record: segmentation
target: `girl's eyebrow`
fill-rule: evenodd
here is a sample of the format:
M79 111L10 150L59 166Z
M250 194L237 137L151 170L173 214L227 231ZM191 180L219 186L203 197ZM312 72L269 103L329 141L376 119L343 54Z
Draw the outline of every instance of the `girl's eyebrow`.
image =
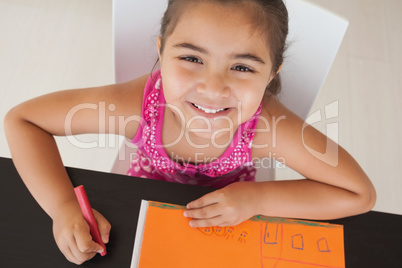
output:
M205 49L195 45L188 43L179 43L175 45L172 47L177 48L184 48L192 50L199 52L203 54L210 54Z
M265 65L265 63L261 58L256 55L249 53L245 53L243 54L236 54L235 53L234 58L239 59L246 59L254 61L261 64Z
M233 58L238 59L242 59L251 60L258 63L263 64L263 65L266 64L260 57L254 54L250 53L240 53L238 54L233 54ZM209 54L207 50L201 47L188 43L179 43L172 46L175 48L183 48L188 49L204 54Z

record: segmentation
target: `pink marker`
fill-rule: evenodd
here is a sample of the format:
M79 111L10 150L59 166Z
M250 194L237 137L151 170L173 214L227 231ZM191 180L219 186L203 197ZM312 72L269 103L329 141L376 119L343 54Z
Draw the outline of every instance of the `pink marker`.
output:
M106 255L106 247L102 241L98 226L96 222L96 220L94 216L86 193L83 185L81 185L74 188L75 193L82 211L83 215L85 219L88 223L90 227L90 233L94 241L101 245L104 249L105 250L101 253L101 257Z

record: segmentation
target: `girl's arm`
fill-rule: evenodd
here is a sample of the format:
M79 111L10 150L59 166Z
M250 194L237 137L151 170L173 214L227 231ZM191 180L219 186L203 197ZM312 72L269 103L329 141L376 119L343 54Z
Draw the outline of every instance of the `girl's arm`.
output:
M53 135L62 136L68 134L97 133L102 132L120 134L130 138L134 136L138 127L138 120L132 120L122 129L109 127L108 119L112 116L121 116L126 118L132 115L140 115L143 91L147 77L143 77L123 84L92 88L62 91L42 96L28 101L17 106L8 112L5 118L5 131L14 163L22 179L29 190L38 203L53 220L56 241L59 247L69 260L76 263L81 263L96 254L96 251L101 250L100 245L93 242L89 234L89 228L84 221L70 181L64 167L55 142ZM99 106L104 104L106 108L105 118L100 117ZM104 234L108 234L110 227L105 219ZM65 229L72 229L79 227L77 232L70 232ZM100 214L96 213L98 220L102 220ZM109 105L114 105L115 109L108 109ZM69 246L76 241L76 247Z
M269 155L275 155L277 159L284 159L286 165L295 170L308 179L288 181L273 181L253 183L235 183L205 196L189 204L187 216L196 219L192 222L192 226L227 225L235 225L257 214L272 216L313 219L333 219L367 212L375 205L376 194L373 186L368 177L354 159L342 148L312 127L305 124L303 120L291 112L275 99L271 98L265 116L269 123L269 128L256 134L253 144L258 145L269 144L266 148L259 149L253 148L253 157L263 158Z

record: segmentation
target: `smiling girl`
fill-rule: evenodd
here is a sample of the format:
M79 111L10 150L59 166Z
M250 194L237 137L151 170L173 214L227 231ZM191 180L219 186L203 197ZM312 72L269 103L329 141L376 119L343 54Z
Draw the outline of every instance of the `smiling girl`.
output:
M79 264L92 257L103 248L92 240L87 223L82 216L72 185L64 168L53 135L67 135L64 123L69 112L80 104L104 102L116 108L107 111L103 128L110 133L123 135L138 146L137 155L133 160L128 175L218 188L217 190L188 204L185 216L191 218L190 225L196 227L236 225L258 214L272 216L314 219L332 219L366 212L372 208L376 198L375 191L369 179L353 158L343 149L331 141L330 146L337 149L327 151L327 137L311 127L305 127L304 121L284 107L275 96L280 90L279 72L282 65L288 26L286 7L281 0L170 0L162 21L160 37L156 40L161 70L125 83L94 88L69 90L42 96L19 105L8 112L5 123L7 137L14 162L24 182L37 201L53 220L53 231L58 246L69 261ZM286 165L301 173L306 179L290 181L275 181L255 182L254 159L262 159L274 154L286 160ZM76 112L69 127L74 135L99 132L98 110L83 109ZM100 213L94 211L105 243L109 240L110 225ZM142 120L130 120L122 127L113 127L110 118L119 117L129 118L138 116ZM317 152L325 152L325 158L320 158L306 150L306 144ZM277 118L282 118L281 123L267 131L259 131L275 124Z

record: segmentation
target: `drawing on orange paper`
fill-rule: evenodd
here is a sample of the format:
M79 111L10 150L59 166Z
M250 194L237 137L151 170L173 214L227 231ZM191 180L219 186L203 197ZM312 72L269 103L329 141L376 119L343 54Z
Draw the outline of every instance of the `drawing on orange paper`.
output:
M304 249L303 236L302 234L295 234L294 236L293 234L291 238L292 242L292 248L295 249L302 250Z
M344 267L343 227L338 225L316 222L274 218L258 216L236 226L222 227L190 228L188 219L183 216L184 207L154 202L149 202L144 230L139 267L239 267L288 268L327 267L331 268Z
M197 229L203 233L203 234L208 235L212 235L213 233L213 228L211 227L202 227Z
M228 226L230 227L226 227L226 232L225 237L227 241L229 238L233 239L233 235L235 231L235 227L233 226Z
M219 236L223 236L225 235L226 227L222 227L214 226L213 229L214 233Z
M317 240L317 246L319 251L322 252L330 252L329 245L328 247L328 242L326 238L319 238L321 239Z
M248 228L249 227L244 227L241 231L240 229L240 233L238 238L238 242L242 243L246 243L247 237L249 236L249 232L250 232Z

